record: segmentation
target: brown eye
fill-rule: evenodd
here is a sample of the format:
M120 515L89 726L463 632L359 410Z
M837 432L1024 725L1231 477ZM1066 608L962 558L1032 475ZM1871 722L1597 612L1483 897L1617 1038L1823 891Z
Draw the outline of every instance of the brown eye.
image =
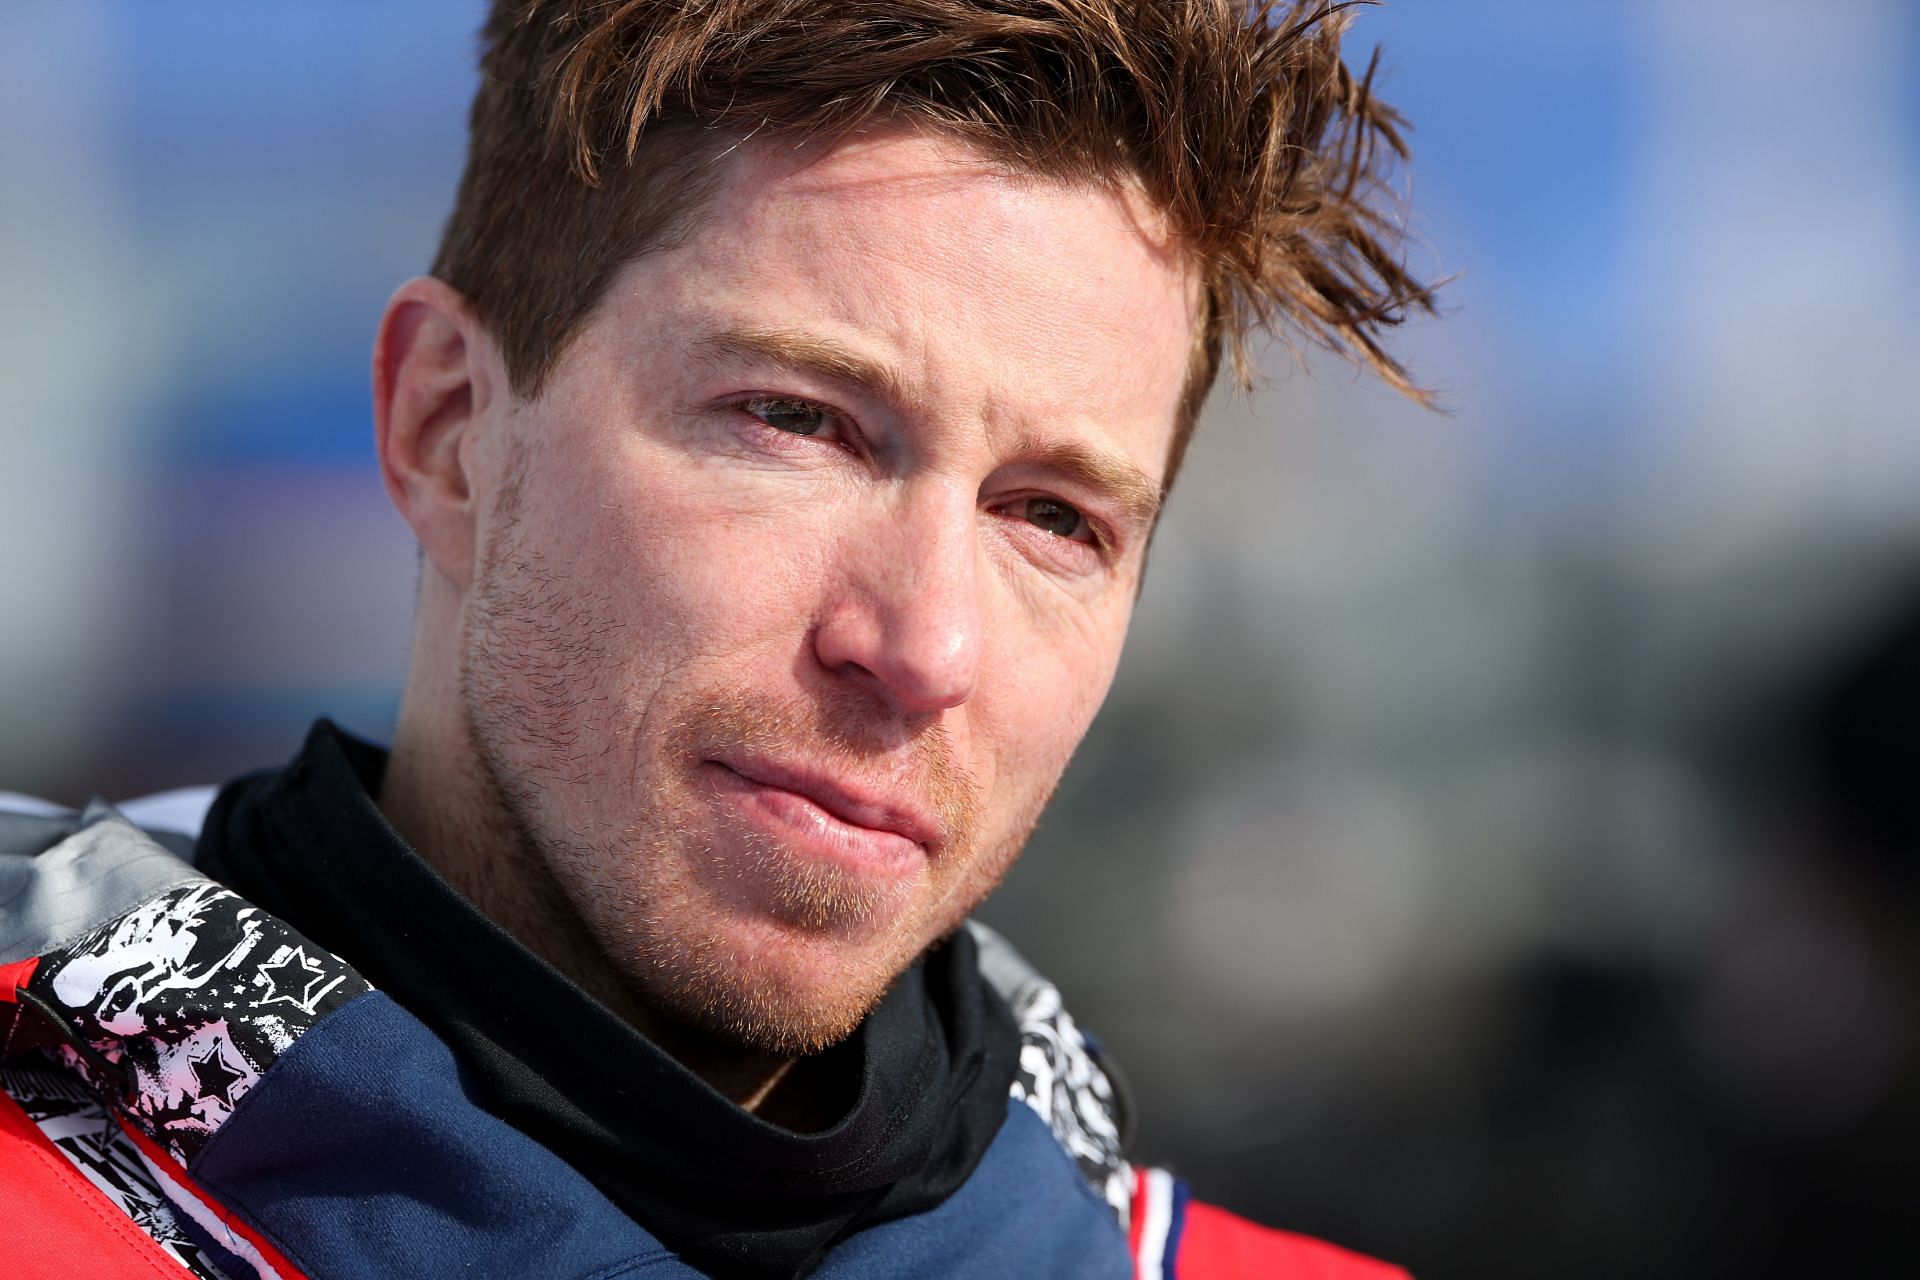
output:
M812 436L818 433L826 423L827 412L821 407L803 400L766 398L749 401L743 406L747 411L778 430L801 436Z
M1023 515L1031 523L1048 532L1064 538L1074 538L1086 525L1080 512L1071 506L1053 499L1034 497L1025 500Z

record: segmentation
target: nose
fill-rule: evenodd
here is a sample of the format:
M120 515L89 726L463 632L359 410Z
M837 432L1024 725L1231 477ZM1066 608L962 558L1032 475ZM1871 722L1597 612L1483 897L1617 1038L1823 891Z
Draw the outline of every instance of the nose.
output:
M923 715L959 705L974 696L979 674L981 627L980 581L974 498L956 488L932 489L894 507L891 519L879 516L874 525L855 530L842 545L837 587L816 627L813 644L820 665L835 676L862 684L904 715Z

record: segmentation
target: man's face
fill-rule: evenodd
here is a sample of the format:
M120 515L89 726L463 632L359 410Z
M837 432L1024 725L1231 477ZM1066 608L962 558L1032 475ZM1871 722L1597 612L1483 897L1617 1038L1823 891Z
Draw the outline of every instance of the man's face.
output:
M475 446L482 560L464 605L460 690L479 765L535 854L629 989L657 1009L759 1049L804 1052L843 1037L917 953L960 923L1012 863L1107 691L1123 643L1186 374L1198 296L1194 273L1135 195L1005 175L955 144L904 131L805 153L748 143L723 160L718 190L685 241L626 266L535 401L499 400Z

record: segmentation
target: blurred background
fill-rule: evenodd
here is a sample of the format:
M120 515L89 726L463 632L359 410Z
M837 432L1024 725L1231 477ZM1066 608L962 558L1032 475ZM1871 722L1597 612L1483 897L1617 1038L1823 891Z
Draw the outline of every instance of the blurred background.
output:
M1308 375L1281 349L1256 395L1218 395L1165 522L1119 684L1027 857L984 913L1051 975L1132 1076L1143 1157L1171 1164L1228 1207L1448 1277L1912 1275L1920 1204L1920 875L1920 128L1920 6L1904 0L1405 1L1358 16L1353 50L1386 45L1384 95L1413 119L1416 262L1448 274L1447 318L1402 333L1396 348L1446 393L1452 416L1427 416L1321 355ZM316 713L383 739L405 670L414 577L413 547L372 470L366 366L386 293L428 263L459 172L477 5L64 3L12 13L0 73L0 786L71 802L210 780L288 757Z

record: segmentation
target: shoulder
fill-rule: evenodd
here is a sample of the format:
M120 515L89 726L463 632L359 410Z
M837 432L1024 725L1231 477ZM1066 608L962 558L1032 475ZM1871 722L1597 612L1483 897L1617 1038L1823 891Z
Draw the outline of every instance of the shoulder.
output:
M1028 963L1006 939L983 924L968 923L978 948L982 974L1011 1009L1020 1034L1019 1059L1011 1089L1012 1100L1036 1113L1088 1182L1124 1225L1129 1215L1134 1186L1123 1154L1132 1137L1131 1107L1118 1074L1095 1041L1085 1034L1065 1008L1060 991Z
M136 827L197 838L218 790L215 785L202 785L174 789L115 803L114 808ZM0 790L0 819L28 818L55 821L73 821L80 817L80 811L22 793Z
M1133 1127L1132 1104L1116 1066L1100 1044L1083 1030L1066 1008L1059 989L1030 965L1006 939L984 925L970 921L984 977L1010 1006L1021 1035L1019 1066L1011 1089L1013 1105L1037 1114L1093 1191L1111 1208L1141 1279L1177 1276L1191 1280L1406 1280L1406 1271L1309 1237L1265 1227L1194 1198L1186 1182L1167 1170L1131 1163L1126 1157Z
M114 812L168 851L190 862L201 831L219 788L210 785L179 788L110 805L96 799L81 811L18 792L0 791L0 856L32 857L68 839L104 810Z
M1191 1280L1409 1280L1407 1271L1307 1236L1262 1226L1214 1205L1194 1199L1186 1183L1162 1168L1139 1169L1129 1242L1142 1280L1178 1277Z
M556 1275L695 1274L561 1158L483 1108L468 1092L453 1049L331 953L171 855L142 830L103 806L81 815L75 832L27 856L0 856L13 893L0 917L0 1181L13 1190L20 1170L33 1173L37 1221L87 1225L125 1274L177 1274L205 1258L226 1276L413 1275L427 1256L451 1273ZM0 1275L65 1275L38 1265L13 1235L0 1232Z

